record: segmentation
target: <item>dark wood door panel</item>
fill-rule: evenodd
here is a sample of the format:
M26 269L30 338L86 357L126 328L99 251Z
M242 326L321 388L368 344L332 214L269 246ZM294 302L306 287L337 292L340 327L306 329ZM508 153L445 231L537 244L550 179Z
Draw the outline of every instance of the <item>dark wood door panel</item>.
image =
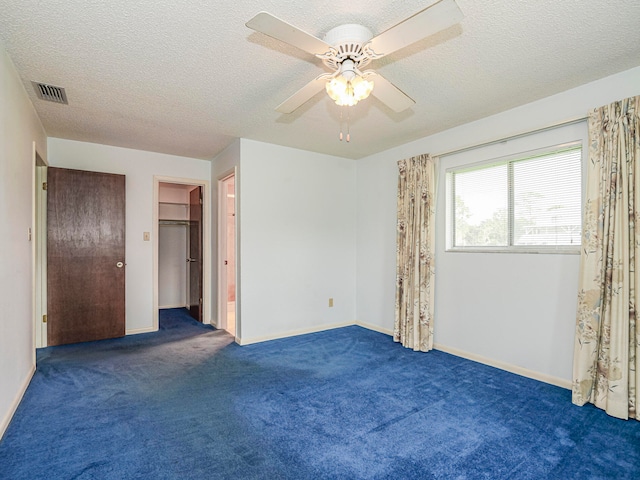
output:
M55 345L119 337L125 334L125 176L58 168L48 168L47 242L48 272L48 345Z
M202 248L202 187L200 186L190 191L190 215L189 238L189 255L190 259L189 264L189 306L190 315L195 319L202 322L202 298L203 294L202 283L203 259Z

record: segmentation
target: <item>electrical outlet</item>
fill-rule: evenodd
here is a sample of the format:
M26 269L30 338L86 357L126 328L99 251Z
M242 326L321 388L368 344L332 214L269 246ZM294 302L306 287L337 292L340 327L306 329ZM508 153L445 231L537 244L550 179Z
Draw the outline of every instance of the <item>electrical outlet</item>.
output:
M150 232L143 232L143 241L150 241Z
M329 298L328 306L331 307L335 306L334 305L334 300L333 298Z

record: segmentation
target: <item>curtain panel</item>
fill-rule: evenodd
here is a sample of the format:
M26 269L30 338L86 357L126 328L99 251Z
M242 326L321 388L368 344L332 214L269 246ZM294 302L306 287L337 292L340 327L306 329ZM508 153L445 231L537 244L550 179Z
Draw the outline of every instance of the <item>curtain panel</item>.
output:
M640 374L638 359L640 332L638 328L638 288L640 284L640 169L640 97L633 97L593 110L589 116L589 150L587 184L584 210L580 281L579 285L574 356L572 402L580 406L590 402L615 417L640 419L638 411Z
M433 346L433 327L435 272L434 268L435 246L435 160L426 154L398 161L399 173L397 207L397 251L394 341L399 342L405 347L424 352L431 350Z

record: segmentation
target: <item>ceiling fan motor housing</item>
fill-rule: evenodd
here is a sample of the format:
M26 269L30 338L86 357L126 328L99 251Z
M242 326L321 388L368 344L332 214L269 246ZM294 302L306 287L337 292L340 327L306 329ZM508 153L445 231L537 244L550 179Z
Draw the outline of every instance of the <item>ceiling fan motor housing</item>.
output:
M318 55L326 66L334 70L341 71L343 74L349 72L354 68L359 70L368 64L374 58L369 50L365 46L373 37L372 32L367 28L361 25L355 24L345 24L332 29L324 36L324 41L332 47L330 51L322 55ZM344 60L349 60L352 62L347 62L348 68L342 69Z

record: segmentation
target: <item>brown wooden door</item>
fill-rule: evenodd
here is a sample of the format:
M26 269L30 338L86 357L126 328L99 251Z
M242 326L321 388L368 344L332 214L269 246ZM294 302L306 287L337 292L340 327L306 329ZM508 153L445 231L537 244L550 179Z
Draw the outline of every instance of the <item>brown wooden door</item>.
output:
M200 186L190 191L190 215L189 238L189 259L188 263L189 287L189 311L191 316L202 323L202 298L203 294L202 279L203 262L202 249L202 187Z
M59 168L49 168L47 182L47 286L48 346L112 338L125 336L125 176Z

